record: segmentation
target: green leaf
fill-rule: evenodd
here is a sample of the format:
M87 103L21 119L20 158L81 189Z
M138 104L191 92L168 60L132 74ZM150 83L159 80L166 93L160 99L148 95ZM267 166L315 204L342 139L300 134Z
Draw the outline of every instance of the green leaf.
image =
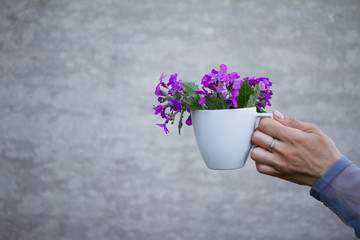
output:
M197 94L194 92L198 90L198 85L192 82L183 82L181 83L185 88L186 90L185 91L187 96L192 97L196 96Z
M240 90L239 88L238 104L238 108L244 108L246 105L249 99L250 95L251 95L255 92L254 91L250 85L249 86L248 82L246 78L243 84L242 83Z
M202 107L204 106L197 103L195 103L191 105L190 108L191 111L199 110L203 110L206 108Z
M200 98L200 96L196 94L196 92L198 89L198 85L192 82L182 82L182 84L185 88L185 95L182 100L182 101L185 105L185 108L188 108L193 111L196 110L200 110L205 108L197 102Z
M179 135L181 135L181 129L183 125L183 121L182 123L183 119L184 112L186 111L186 110L184 107L182 111L181 111L178 127Z
M256 106L257 100L258 97L260 93L260 89L259 85L255 85L257 86L253 89L253 92L249 97L248 101L246 102L245 107L252 107Z
M215 94L213 94L210 98L206 97L206 101L208 109L229 109L229 105L225 102L225 98L223 97L219 97Z
M251 107L255 107L257 102L257 99L260 93L260 89L258 85L253 89L248 83L247 79L245 79L244 82L239 90L238 103L238 108L244 108Z
M258 113L265 113L266 111L265 110L258 106L256 106L256 109Z
M183 104L184 102L185 108L188 108L193 111L197 110L201 110L204 109L203 105L200 105L198 102L198 101L200 98L200 96L195 94L195 96L193 97L191 97L187 99L182 99Z

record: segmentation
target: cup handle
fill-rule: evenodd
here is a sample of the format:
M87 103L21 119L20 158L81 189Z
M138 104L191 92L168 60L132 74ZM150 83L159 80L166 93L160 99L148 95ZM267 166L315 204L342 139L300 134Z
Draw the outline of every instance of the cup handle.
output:
M273 119L273 113L256 113L256 117L258 118L259 117L269 117Z
M256 113L256 118L267 117L269 117L273 119L273 113ZM254 148L258 146L254 144L251 144L251 148Z

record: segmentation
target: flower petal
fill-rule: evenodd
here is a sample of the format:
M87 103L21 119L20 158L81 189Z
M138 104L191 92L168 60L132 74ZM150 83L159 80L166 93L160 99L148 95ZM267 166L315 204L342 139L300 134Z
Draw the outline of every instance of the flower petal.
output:
M186 121L186 123L189 127L190 126L192 125L192 121L191 114L190 114Z
M203 103L206 107L207 106L206 99L204 96L202 99L201 97L198 101L198 102L201 106Z

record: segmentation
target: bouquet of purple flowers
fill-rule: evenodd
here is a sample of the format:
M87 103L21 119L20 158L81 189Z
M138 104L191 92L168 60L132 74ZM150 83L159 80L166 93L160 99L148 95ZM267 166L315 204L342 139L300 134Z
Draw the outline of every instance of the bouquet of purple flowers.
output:
M191 111L200 110L226 109L239 108L256 107L258 112L264 112L266 105L271 106L270 100L273 93L270 89L272 82L267 78L262 78L248 77L241 79L239 74L235 72L227 73L227 66L221 63L219 72L214 69L202 78L200 87L196 84L192 82L184 82L178 78L176 73L170 76L167 83L163 81L167 76L163 73L161 74L158 85L156 87L155 94L158 98L159 105L152 107L155 111L155 115L160 115L165 121L164 123L156 124L164 129L165 133L169 132L167 125L169 123L173 124L175 121L175 115L180 114L179 122L178 126L179 134L183 125L183 119L185 112L190 113L185 122L188 126L192 125L191 115Z

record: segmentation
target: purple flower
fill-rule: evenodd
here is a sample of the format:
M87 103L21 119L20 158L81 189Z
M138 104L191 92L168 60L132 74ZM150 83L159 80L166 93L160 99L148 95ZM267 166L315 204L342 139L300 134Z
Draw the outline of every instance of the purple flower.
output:
M161 91L160 87L161 83L159 83L156 87L155 91L155 95L158 96L163 96L161 95Z
M164 124L155 124L157 125L164 129L164 130L166 134L169 133L168 127L167 129L165 122Z
M174 84L172 85L174 92L175 90L174 95L179 95L177 94L181 91L184 91L185 89L185 87L181 84L182 80L178 80L180 81L174 82Z
M203 90L198 90L194 92L199 95L204 95L208 97L211 97L213 95L207 91L203 86L202 89Z
M169 79L169 83L168 81L167 86L173 85L174 81L175 83L177 78L177 73L176 73L172 75L171 75Z
M268 89L267 89L265 93L266 93L265 98L265 104L264 108L266 105L271 106L271 104L269 100L271 99L272 91Z
M270 87L272 86L272 82L267 78L257 78L253 77L240 80L240 75L235 72L227 73L228 68L225 64L221 64L218 70L212 69L210 73L204 75L201 81L201 85L197 89L193 89L196 84L192 84L187 82L183 84L176 73L170 76L166 83L162 81L166 76L163 72L161 75L155 90L155 94L157 97L160 105L154 105L153 108L155 112L154 115L160 115L165 120L165 124L156 124L164 129L165 133L168 133L167 125L169 122L174 123L176 115L181 112L182 115L184 108L190 113L186 121L186 125L192 125L192 120L190 108L199 109L197 108L212 109L212 106L208 106L206 100L210 98L215 101L224 101L229 106L224 106L224 108L238 108L238 101L239 91L245 80L247 80L249 84L253 89L258 85L260 89L260 94L258 97L256 104L258 107L263 108L268 105L271 106L270 101L272 94ZM190 86L190 92L185 91ZM179 124L180 128L183 124Z
M260 81L259 83L260 91L265 91L266 89L266 84L265 86L264 82Z
M160 112L161 117L165 119L167 118L166 113L165 115L165 110L167 107L168 106L157 105L159 106L154 106L153 108L155 111L155 113L153 114L158 115Z
M200 105L204 105L207 106L206 99L204 96L202 99L201 97L198 101L198 102Z
M190 126L192 125L192 121L191 114L190 114L186 121L186 123L189 127Z
M250 77L252 78L247 78L248 84L251 86L255 86L257 83L257 79L256 81L255 77ZM245 77L244 81L246 79Z
M239 90L240 89L242 84L243 84L244 81L242 80L235 80L233 83L232 88L235 90Z
M232 92L230 97L229 99L233 107L236 108L238 107L238 102L237 104L238 99L237 98L239 94L239 93L238 89L234 89L236 90Z
M159 83L156 88L155 93L156 96L162 96L161 92L160 87L161 86L163 82L161 81L167 76L163 73L162 73L159 79L160 82Z
M265 85L267 89L269 87L272 86L272 82L268 80L270 79L267 78L258 78L256 79L257 83L263 82Z
M218 73L219 72L214 69L212 69L211 73L207 74L212 78L213 78L217 76Z
M206 75L202 78L201 83L204 87L208 88L211 80L211 76L207 75Z
M240 76L238 73L234 72L227 74L226 78L226 82L228 83L232 83L233 82L237 79L241 77Z
M227 70L227 66L225 64L221 64L220 66L220 70L224 72L228 71Z
M162 80L168 75L164 74L164 72L163 72L160 77L159 80L161 83L162 81Z
M153 108L155 111L155 115L159 114L163 109L163 106L161 105L155 106L154 104Z
M177 80L177 74L173 74L175 75L171 75L171 78L170 76L169 81L166 86L167 88L170 87L171 87L168 92L169 95L171 96L175 96L181 94L181 92L185 90L185 87L181 84L182 82L182 80Z
M234 108L237 108L238 107L237 98L236 97L234 98L235 97L230 97L229 100L231 104Z
M208 77L209 75L212 79L208 82L212 83L218 81L224 81L226 77L227 74L226 69L227 71L227 66L225 64L221 64L223 65L220 65L220 71L216 71L214 68L211 73L208 74Z
M178 111L182 111L183 107L182 106L181 101L180 101L176 99L172 99L171 102L172 103L175 105L172 107L173 110Z
M165 102L165 101L162 97L158 97L158 102L161 103Z
M226 92L226 88L225 90L221 84L219 88L218 89L215 85L214 88L215 92L219 94L222 94L225 98Z
M264 99L264 104L260 103L257 105L261 107L271 106L270 99L271 99L271 95L273 94L270 88L272 86L272 82L267 78L257 78L256 81L260 88L261 94L258 99L259 101L263 101Z

